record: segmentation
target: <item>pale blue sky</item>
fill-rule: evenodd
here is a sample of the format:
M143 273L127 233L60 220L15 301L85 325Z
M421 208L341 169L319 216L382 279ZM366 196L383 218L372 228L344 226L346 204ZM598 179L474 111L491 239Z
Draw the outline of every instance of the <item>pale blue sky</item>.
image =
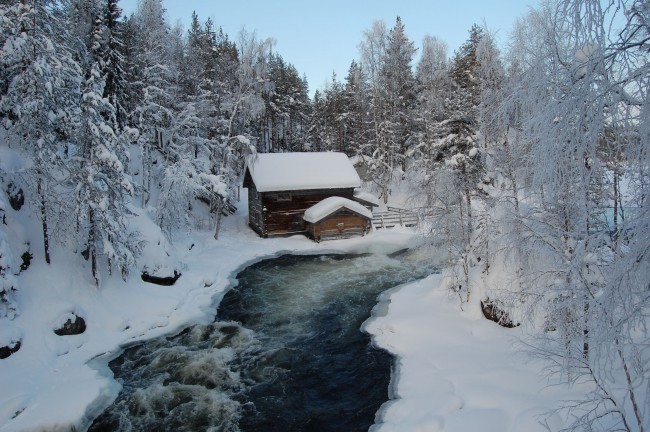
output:
M516 18L525 14L531 6L538 6L539 0L333 0L320 1L299 0L164 0L169 20L172 25L180 21L187 29L193 9L203 22L209 17L228 34L230 39L235 41L242 26L262 39L270 37L276 40L275 50L288 62L292 63L300 73L307 76L311 95L317 89L324 89L325 83L331 81L332 71L336 72L339 81L343 81L352 60L359 58L358 48L364 30L370 29L375 20L384 20L390 29L394 24L396 17L400 16L410 39L419 47L426 33L448 42L450 56L467 39L469 30L474 22L481 25L485 22L491 31L496 32L501 43L505 43ZM122 0L120 4L126 15L134 12L138 0Z

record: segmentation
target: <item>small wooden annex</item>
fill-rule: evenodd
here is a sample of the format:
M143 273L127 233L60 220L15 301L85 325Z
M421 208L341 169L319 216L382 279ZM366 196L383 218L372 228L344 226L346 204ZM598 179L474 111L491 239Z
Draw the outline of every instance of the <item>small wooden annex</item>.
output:
M248 188L249 222L250 227L263 237L302 234L313 236L311 231L316 230L303 219L305 212L312 207L331 197L345 198L355 205L354 190L360 186L361 181L356 171L345 154L333 152L315 152L313 153L269 153L253 155L247 159L243 187ZM360 220L351 221L360 217L358 213L350 214L350 207L343 206L333 213L327 215L326 220L317 220L316 225L327 226L333 224L343 229L342 234L348 236L359 235Z
M324 240L338 238L346 238L365 235L371 229L372 217L372 213L360 203L341 197L329 197L306 210L303 219L305 223L306 234L317 242Z

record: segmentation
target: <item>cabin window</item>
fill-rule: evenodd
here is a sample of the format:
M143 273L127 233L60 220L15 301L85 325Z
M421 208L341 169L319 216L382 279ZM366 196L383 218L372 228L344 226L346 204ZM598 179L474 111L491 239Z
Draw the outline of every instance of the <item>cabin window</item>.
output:
M291 193L280 193L276 194L276 201L281 202L291 201L292 200L292 196Z

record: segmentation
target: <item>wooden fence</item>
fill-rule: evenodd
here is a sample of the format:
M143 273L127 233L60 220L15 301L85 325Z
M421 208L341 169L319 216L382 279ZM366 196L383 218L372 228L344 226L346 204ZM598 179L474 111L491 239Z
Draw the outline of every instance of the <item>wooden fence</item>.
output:
M418 225L419 221L417 214L412 211L389 206L385 212L374 212L372 222L374 229L388 229L396 226L407 227L414 227Z

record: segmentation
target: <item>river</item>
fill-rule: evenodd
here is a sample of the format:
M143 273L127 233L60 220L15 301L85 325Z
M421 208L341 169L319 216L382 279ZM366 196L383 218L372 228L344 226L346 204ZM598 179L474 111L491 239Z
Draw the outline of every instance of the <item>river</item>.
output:
M116 401L95 420L90 430L218 431L365 431L374 423L377 410L388 398L392 359L389 354L372 346L370 336L361 331L362 323L368 319L380 293L390 288L423 278L436 271L424 250L417 249L390 255L286 255L252 264L237 275L238 284L226 293L219 306L213 324L193 326L172 337L159 338L129 349L109 364L123 388Z

